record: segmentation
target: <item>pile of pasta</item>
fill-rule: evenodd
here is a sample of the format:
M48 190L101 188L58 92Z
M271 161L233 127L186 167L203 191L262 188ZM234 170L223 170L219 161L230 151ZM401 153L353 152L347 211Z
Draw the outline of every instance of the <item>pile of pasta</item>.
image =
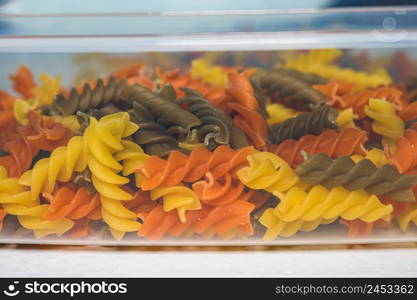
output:
M293 54L271 69L214 66L203 59L195 59L188 70L161 70L141 63L68 89L62 86L60 78L41 73L38 82L26 66L22 66L10 77L15 95L0 91L0 216L5 231L17 235L33 235L38 238L54 235L76 238L111 235L119 241L126 235L153 240L169 237L191 237L231 239L262 235L267 240L291 236L301 231L315 231L319 226L333 223L347 226L349 237L366 237L375 228L399 227L403 232L417 222L417 103L414 98L415 91L404 84L393 83L385 70L368 73L340 67L337 63L342 51L330 49Z

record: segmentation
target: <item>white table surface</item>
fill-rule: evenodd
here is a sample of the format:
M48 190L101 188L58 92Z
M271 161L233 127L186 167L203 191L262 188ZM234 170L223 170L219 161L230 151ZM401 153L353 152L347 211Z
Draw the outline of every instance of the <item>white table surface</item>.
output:
M389 277L417 276L417 248L410 247L381 249L377 248L331 249L322 246L319 250L315 249L299 250L291 248L280 248L276 250L242 250L231 249L224 251L215 251L198 248L193 250L179 248L174 248L163 251L159 250L126 248L122 250L106 249L72 248L65 250L59 249L22 249L0 248L0 255L2 263L0 270L0 277L35 277L39 276L58 277L207 277L315 277L323 276L334 277L380 276Z

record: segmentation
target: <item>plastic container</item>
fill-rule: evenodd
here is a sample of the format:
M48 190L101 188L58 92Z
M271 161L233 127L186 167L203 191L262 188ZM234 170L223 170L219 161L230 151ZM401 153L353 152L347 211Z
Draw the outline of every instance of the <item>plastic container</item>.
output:
M53 76L60 76L62 87L67 89L84 81L105 76L119 69L141 62L149 66L147 70L158 67L164 70L175 68L188 69L193 60L202 58L214 65L233 66L237 65L247 68L272 68L289 57L308 53L307 50L332 48L342 50L336 64L339 68L349 68L370 74L382 68L396 83L408 83L416 75L417 43L417 7L385 7L387 8L335 9L225 11L191 11L148 13L128 13L50 14L0 15L0 88L17 97L8 78L21 65L29 66L36 78L43 72ZM374 228L371 234L365 237L349 238L347 227L337 221L330 225L323 225L311 232L300 232L290 237L281 237L269 241L261 240L266 228L252 218L255 234L249 237L227 240L223 237L205 238L205 234L188 237L165 237L157 241L151 241L137 236L136 232L127 233L121 240L114 239L106 229L106 225L98 220L94 225L95 232L81 238L71 238L64 234L60 236L50 235L37 239L30 230L22 229L15 217L10 212L5 218L3 230L0 235L0 243L19 243L113 245L281 245L359 243L417 242L417 229L411 220L408 232L402 232L397 225L387 228ZM44 204L48 203L45 198L41 198Z

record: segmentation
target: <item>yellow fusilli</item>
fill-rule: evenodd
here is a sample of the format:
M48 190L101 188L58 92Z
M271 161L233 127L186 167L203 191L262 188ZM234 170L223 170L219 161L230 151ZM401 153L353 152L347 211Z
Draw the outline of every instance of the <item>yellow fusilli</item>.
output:
M227 75L224 71L220 66L211 66L206 59L197 59L192 61L191 68L191 78L199 78L203 80L203 82L212 84L218 86L222 87L226 86L227 82Z
M377 148L373 148L367 152L365 156L358 155L354 155L350 158L356 163L364 159L368 159L374 163L377 167L380 167L386 164L388 164L388 161L383 150Z
M373 222L379 219L389 220L393 209L391 205L385 205L380 202L377 196L369 194L361 190L353 191L349 191L341 187L339 187L328 190L322 186L316 185L307 192L297 187L293 188L286 193L275 193L281 200L280 204L274 210L275 214L282 220L286 222L291 222L296 220L309 221L320 219L332 219L337 217L341 217L347 220L360 219L366 222Z
M39 80L42 84L35 87L34 87L32 91L35 97L38 101L39 102L39 106L47 105L52 103L54 98L61 90L61 80L60 76L55 77L55 78L45 73L41 73L39 77Z
M87 166L87 158L88 156L87 143L85 138L81 136L73 136L66 146L56 148L51 154L49 158L45 158L38 161L31 170L24 173L19 180L19 184L29 186L31 190L31 199L33 200L37 198L41 192L51 193L54 189L56 181L63 182L69 182L74 172L81 172L85 170Z
M41 238L51 234L61 235L70 229L74 224L74 222L66 218L50 221L52 220L44 220L42 217L48 208L48 204L40 204L39 198L32 199L31 192L25 190L24 186L20 185L17 178L8 178L6 169L2 166L0 166L0 203L8 214L16 215L19 222L23 227L34 231L35 238Z
M339 130L341 130L347 128L357 128L357 127L353 121L359 117L357 115L353 113L353 109L352 108L348 108L343 110L339 113L339 114L336 120Z
M284 193L279 192L274 194L280 198L281 202L274 208L265 211L260 220L261 224L268 228L264 239L273 239L280 235L285 236L290 236L300 230L305 231L314 230L319 224L328 224L340 217L346 220L350 220L359 219L365 222L373 222L379 219L389 221L393 210L392 205L385 205L379 201L378 197L374 195L370 195L364 191L360 190L356 191L349 191L341 187L339 187L329 190L320 185L315 185L307 192L302 189L295 187Z
M370 98L368 105L365 108L365 114L373 120L372 128L374 132L378 133L384 137L389 140L393 140L403 135L405 126L401 118L396 115L395 109L391 102L381 99Z
M117 239L121 239L126 232L137 231L140 227L140 223L138 223L136 214L124 207L122 203L134 197L120 187L129 182L128 178L116 174L123 170L123 166L116 160L114 153L123 151L128 143L122 143L122 138L132 135L138 128L138 126L129 121L129 115L124 112L105 116L98 121L94 118L90 117L90 124L85 132L85 136L89 151L87 162L92 175L92 183L100 195L100 199L102 204L102 212L103 220L109 225L112 235Z
M17 120L19 124L24 125L28 124L29 122L28 117L27 119L27 114L29 110L33 110L37 108L38 106L38 100L36 99L32 99L26 100L18 99L14 102L13 107L13 111L15 119Z
M302 72L314 73L328 79L341 81L351 83L353 83L357 89L363 89L369 87L375 87L383 84L387 84L391 83L391 79L389 75L385 70L381 69L369 74L364 72L357 71L347 68L341 68L336 65L330 65L334 60L341 55L341 51L334 49L323 49L321 50L312 50L305 54L300 54L296 56L287 58L285 65L285 67L293 68Z
M267 121L270 126L272 125L281 123L288 119L295 117L297 113L294 109L289 108L283 105L278 103L273 103L275 104L270 104L266 106L266 108L268 115Z
M265 240L275 240L278 236L287 237L293 236L295 234L299 231L309 232L315 230L319 225L324 224L329 224L335 221L337 218L331 219L319 219L312 221L306 222L301 220L297 220L292 222L286 222L279 219L275 214L273 208L269 208L264 211L259 221L262 225L266 227L266 231L263 238Z
M185 213L189 210L197 210L201 209L201 205L200 201L197 196L193 190L184 186L175 186L171 187L159 187L151 191L151 199L154 200L161 198L163 199L163 206L165 213L175 209L177 210L178 216L181 222L186 222L186 217Z
M237 171L237 174L241 182L250 188L258 190L259 189L263 189L270 192L284 192L295 186L303 187L308 185L301 183L299 179L288 164L288 163L276 155L270 152L255 152L247 158L249 162L249 167L245 167Z
M339 57L342 55L342 51L335 49L314 49L304 53L293 55L294 52L290 52L286 56L286 60L285 67L293 68L297 69L303 67L311 68L316 65L328 65L332 63ZM310 72L303 70L298 70L304 72Z
M117 161L123 161L123 168L122 172L125 177L133 173L139 167L145 164L149 157L138 144L128 140L122 140L121 142L123 146L123 150L115 154L114 157Z

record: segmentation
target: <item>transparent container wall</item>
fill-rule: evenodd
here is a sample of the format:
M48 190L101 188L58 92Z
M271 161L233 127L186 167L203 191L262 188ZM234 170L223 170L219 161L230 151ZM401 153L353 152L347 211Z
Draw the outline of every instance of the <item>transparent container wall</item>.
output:
M329 10L218 12L173 12L141 14L39 15L1 15L0 58L0 88L16 98L23 98L13 89L10 77L22 64L32 71L37 83L48 85L47 79L43 84L41 80L43 72L52 77L59 76L63 92L68 94L71 87L81 87L83 83L106 77L118 71L140 63L147 67L141 69L155 82L159 78L154 74L156 67L163 71L179 69L182 75L193 70L192 65L195 61L204 62L204 70L219 66L223 75L232 70L270 69L284 66L297 67L287 64L289 60L309 55L315 51L325 56L340 51L333 59L332 68L351 70L347 80L360 74L382 76L383 80L370 86L354 77L353 82L367 88L376 89L381 84L412 92L417 74L417 62L416 7L403 8ZM121 240L116 240L112 235L107 224L100 219L89 221L89 227L85 227L86 219L75 222L82 237L66 232L59 236L53 234L36 238L33 231L47 229L51 226L47 221L30 223L30 216L35 214L38 219L41 213L12 206L3 221L3 228L0 234L0 243L80 244L93 245L284 245L403 242L417 241L416 216L417 208L416 204L406 204L409 214L400 220L393 215L391 225L386 221L373 224L361 224L359 230L362 234L373 229L366 237L349 238L348 226L341 224L341 218L315 227L293 225L300 230L289 237L281 236L272 240L262 240L266 229L257 221L266 208L276 206L278 199L272 198L265 204L250 213L250 223L253 228L253 236L232 230L219 235L213 235L213 227L199 234L190 229L179 237L173 237L168 234L157 241L138 236L137 232L127 232ZM0 202L4 204L19 200L9 197L3 180L0 188L7 192L0 194ZM41 210L50 205L47 194L41 194ZM310 67L310 72L322 72ZM212 78L205 78L210 86ZM343 81L339 78L328 78Z

